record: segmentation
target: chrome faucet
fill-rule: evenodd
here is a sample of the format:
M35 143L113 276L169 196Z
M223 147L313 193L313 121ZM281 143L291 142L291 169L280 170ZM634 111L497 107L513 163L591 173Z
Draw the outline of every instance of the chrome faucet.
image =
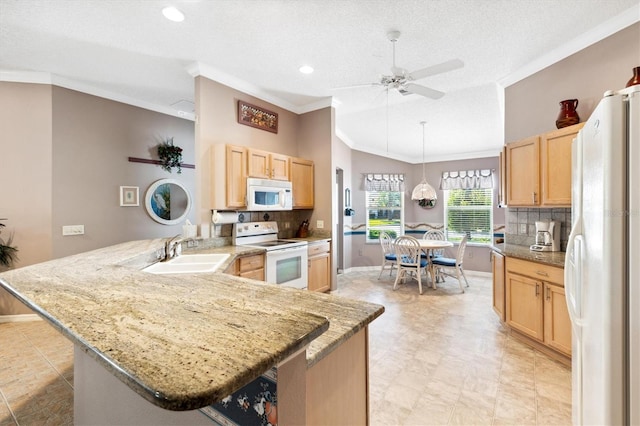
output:
M180 243L185 239L180 238L181 234L177 235L166 240L165 239L164 252L164 256L161 261L167 261L173 258L178 256L181 252L181 247Z

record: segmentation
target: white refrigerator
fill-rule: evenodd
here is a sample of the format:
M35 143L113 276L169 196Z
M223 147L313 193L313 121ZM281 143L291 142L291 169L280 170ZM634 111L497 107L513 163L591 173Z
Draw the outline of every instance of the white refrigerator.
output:
M567 303L572 324L572 415L574 424L615 425L640 425L640 84L615 92L607 92L573 142L572 191L572 227L567 247L565 266L565 287Z

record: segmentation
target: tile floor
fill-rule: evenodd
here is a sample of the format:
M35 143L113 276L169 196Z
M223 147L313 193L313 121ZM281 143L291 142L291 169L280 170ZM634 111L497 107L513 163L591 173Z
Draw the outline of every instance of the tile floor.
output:
M419 295L415 281L407 283L392 291L393 280L386 274L378 281L378 271L349 272L340 276L337 294L383 304L387 311L370 325L370 361L371 425L569 425L571 421L571 381L569 369L510 337L491 308L491 280L488 274L467 272L471 287L462 295L455 279L450 278L436 290L425 288L424 295ZM0 426L29 425L73 425L73 345L44 321L21 323L0 324Z

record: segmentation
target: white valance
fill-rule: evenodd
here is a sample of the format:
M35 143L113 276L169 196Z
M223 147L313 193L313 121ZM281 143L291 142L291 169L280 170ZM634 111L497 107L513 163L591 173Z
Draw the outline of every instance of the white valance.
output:
M382 173L378 174L374 173L365 174L365 191L387 191L404 192L404 174L396 174Z
M493 188L493 170L485 169L483 170L475 170L449 171L443 172L440 185L440 189L444 190L461 189L488 189Z

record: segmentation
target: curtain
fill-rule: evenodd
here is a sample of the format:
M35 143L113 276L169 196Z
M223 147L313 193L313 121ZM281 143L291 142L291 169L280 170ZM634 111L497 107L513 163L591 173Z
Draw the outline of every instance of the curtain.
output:
M459 189L488 189L493 188L493 171L488 169L483 170L449 171L443 172L440 185L440 189L444 190Z
M369 173L365 175L365 191L385 191L404 192L404 174L379 174Z

